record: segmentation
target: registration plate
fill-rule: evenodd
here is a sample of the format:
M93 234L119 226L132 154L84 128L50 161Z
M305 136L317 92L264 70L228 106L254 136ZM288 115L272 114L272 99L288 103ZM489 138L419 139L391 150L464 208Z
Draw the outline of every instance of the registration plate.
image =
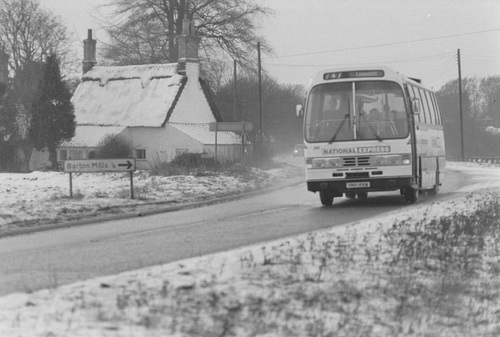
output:
M348 188L369 188L370 186L370 182L349 182L351 183L347 183L346 186Z

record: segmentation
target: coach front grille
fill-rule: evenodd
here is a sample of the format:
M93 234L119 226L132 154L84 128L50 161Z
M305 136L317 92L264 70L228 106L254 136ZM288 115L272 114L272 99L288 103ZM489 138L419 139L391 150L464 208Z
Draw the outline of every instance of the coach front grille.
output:
M346 167L365 166L369 166L370 164L370 158L366 156L362 156L364 157L346 157L342 158L343 160L343 166Z

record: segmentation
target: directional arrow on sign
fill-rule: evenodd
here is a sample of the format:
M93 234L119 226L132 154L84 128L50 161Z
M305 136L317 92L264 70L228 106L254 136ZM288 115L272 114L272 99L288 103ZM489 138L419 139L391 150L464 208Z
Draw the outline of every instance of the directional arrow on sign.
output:
M125 164L118 164L119 167L126 167L127 171L128 170L132 167L133 163L127 160L127 163Z

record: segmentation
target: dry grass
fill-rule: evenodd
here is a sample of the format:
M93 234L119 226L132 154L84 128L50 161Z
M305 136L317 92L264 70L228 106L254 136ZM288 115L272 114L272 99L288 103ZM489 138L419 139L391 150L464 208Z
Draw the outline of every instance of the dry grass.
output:
M286 241L271 248L264 248L260 255L250 251L239 257L241 274L224 284L219 280L225 266L196 281L174 284L165 279L152 288L139 283L134 287L119 288L113 304L99 304L95 319L113 329L124 325L147 329L149 335L194 336L413 336L497 336L500 332L500 320L498 315L500 288L500 252L498 242L500 234L500 202L498 198L484 200L471 215L457 213L436 219L408 220L397 222L375 240L350 230L343 235L320 237L312 233L295 242ZM191 275L187 270L184 275L188 280Z

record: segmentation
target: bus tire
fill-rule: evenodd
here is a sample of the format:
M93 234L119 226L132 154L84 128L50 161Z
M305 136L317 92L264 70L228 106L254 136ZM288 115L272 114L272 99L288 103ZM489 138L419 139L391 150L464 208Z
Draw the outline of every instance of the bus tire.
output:
M331 191L326 190L321 190L320 193L320 200L323 206L331 206L333 203L334 196L329 192Z
M416 202L418 200L419 190L418 188L414 188L410 186L406 187L404 194L405 199L408 204L412 204Z
M345 194L346 198L350 199L354 199L356 197L356 193L354 192L346 192Z
M357 197L360 199L366 199L368 196L368 192L357 192Z

